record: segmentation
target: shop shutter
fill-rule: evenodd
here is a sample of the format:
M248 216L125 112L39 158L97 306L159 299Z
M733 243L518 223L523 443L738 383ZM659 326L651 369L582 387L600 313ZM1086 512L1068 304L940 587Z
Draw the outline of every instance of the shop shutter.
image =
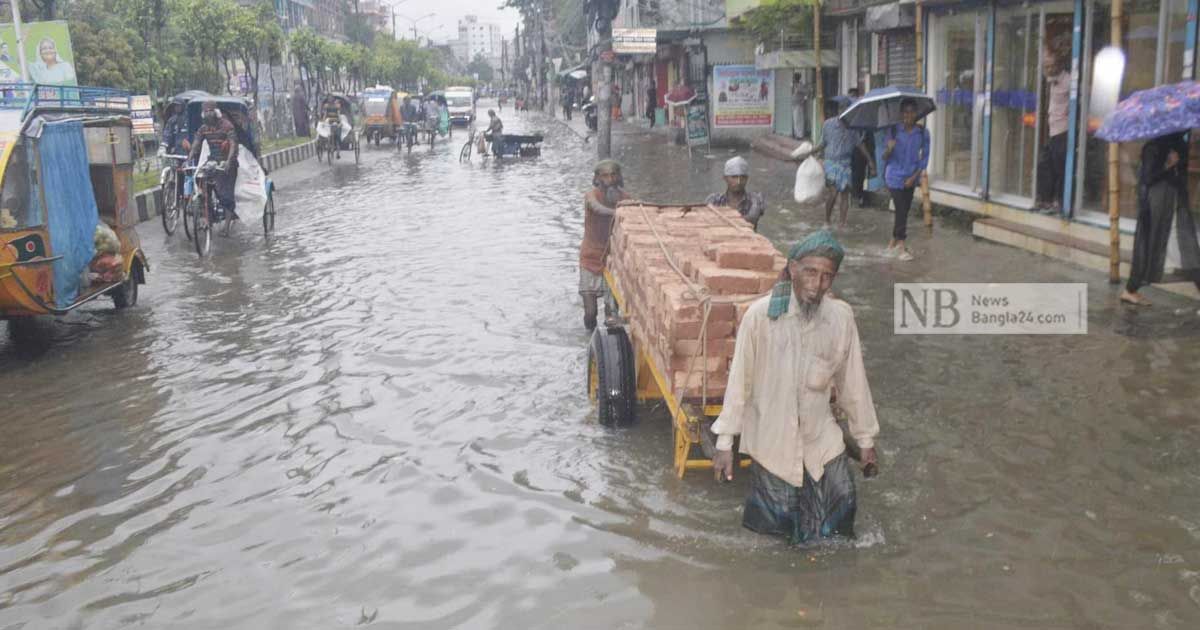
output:
M916 66L915 35L912 30L899 29L886 32L886 50L887 54L886 73L888 84L898 86L915 86L917 77Z

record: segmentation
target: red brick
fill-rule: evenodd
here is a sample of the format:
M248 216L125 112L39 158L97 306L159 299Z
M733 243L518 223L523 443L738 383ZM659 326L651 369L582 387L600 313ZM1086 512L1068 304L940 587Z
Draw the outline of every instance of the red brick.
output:
M760 291L760 278L761 274L744 270L700 267L698 271L698 280L708 288L714 294L722 295L752 293Z
M765 251L738 244L721 244L716 247L716 261L721 267L754 271L773 271L776 256L774 251Z

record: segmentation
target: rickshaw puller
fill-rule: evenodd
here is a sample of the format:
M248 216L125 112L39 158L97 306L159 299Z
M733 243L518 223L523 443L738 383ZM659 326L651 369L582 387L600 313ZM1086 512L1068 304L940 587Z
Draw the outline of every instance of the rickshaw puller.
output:
M202 146L208 145L209 150L208 161L224 161L225 169L217 174L215 190L219 207L234 213L236 219L236 207L235 186L237 174L237 159L238 145L236 129L228 119L221 116L214 101L206 101L202 106L203 125L196 132L196 141L193 145L188 159L193 162L199 158ZM218 220L223 218L218 211Z
M598 300L603 294L606 299L606 318L611 319L615 314L616 309L603 277L609 246L612 223L618 203L629 196L623 189L623 178L620 164L608 158L597 163L594 169L593 188L586 193L584 200L584 233L580 249L580 270L579 293L583 301L585 327L590 331L596 327L598 315Z

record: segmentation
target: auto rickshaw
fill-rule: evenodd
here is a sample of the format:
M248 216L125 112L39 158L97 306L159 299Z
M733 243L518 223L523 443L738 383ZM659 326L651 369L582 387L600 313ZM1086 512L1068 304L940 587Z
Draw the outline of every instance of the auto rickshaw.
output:
M318 161L322 161L322 156L327 157L330 164L335 160L340 159L341 151L353 151L356 164L360 163L361 149L359 138L354 126L355 122L351 99L340 93L332 93L324 97L334 99L340 103L340 122L338 126L338 138L332 138L332 125L325 119L323 103L320 113L320 119L317 125L317 140L315 146L315 151Z
M19 327L40 315L64 315L103 296L109 296L118 310L136 305L139 285L144 284L149 266L134 225L139 221L132 186L135 152L129 93L111 89L17 84L8 88L14 97L0 103L0 317Z
M386 86L377 86L364 91L364 138L378 146L383 138L394 139L398 129L402 122L399 93Z

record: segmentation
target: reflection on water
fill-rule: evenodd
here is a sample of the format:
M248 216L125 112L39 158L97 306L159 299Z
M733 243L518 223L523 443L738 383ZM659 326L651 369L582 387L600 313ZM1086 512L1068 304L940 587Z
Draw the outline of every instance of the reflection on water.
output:
M279 236L268 247L252 228L215 243L213 259L200 261L179 237L167 240L153 222L142 229L154 268L138 309L118 314L103 305L51 326L52 347L36 358L0 344L0 396L4 402L0 448L0 627L330 628L359 624L419 628L467 627L1194 628L1200 620L1200 497L1196 468L1200 325L1165 308L1129 314L1094 274L970 239L955 230L913 231L917 261L904 265L878 256L891 227L888 214L856 210L844 238L851 251L837 290L855 306L880 415L883 476L860 485L859 544L801 551L739 529L744 478L718 487L702 472L677 481L669 470L670 431L663 408L645 407L640 425L619 433L597 427L583 390L584 344L575 289L582 193L590 180L590 148L553 122L508 116L507 127L548 132L543 158L502 164L456 161L463 134L432 151L367 150L362 166L300 166L280 173ZM892 281L1090 281L1091 336L1056 338L891 336ZM624 136L617 143L633 193L653 200L700 200L717 181L726 151L693 157L661 140ZM811 229L821 212L787 205L792 169L754 155L751 185L776 200L761 228L781 245Z

